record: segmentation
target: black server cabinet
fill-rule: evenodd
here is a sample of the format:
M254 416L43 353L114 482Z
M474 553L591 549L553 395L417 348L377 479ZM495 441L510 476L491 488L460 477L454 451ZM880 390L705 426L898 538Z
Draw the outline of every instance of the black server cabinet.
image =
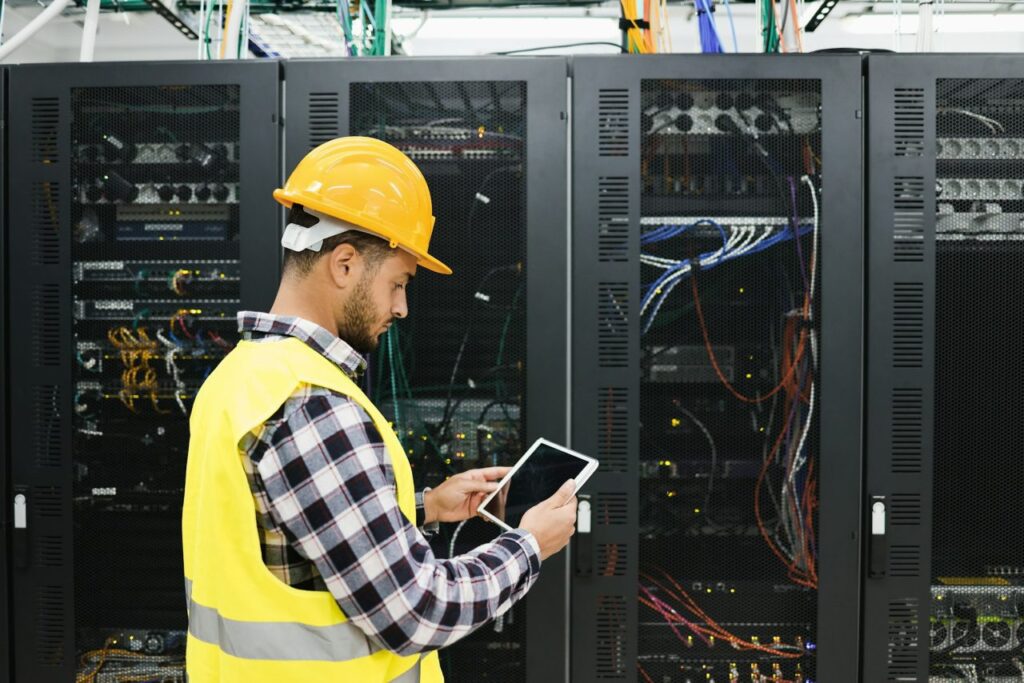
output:
M573 60L572 207L572 443L602 461L589 489L572 556L572 681L616 680L655 683L763 681L854 681L858 665L860 420L862 251L861 208L861 60L854 56L751 57L639 57L581 58Z
M1020 185L1024 172L1024 62L1019 57L976 55L869 56L868 249L865 524L870 527L865 564L863 645L865 681L931 682L1024 680L1024 541L1015 525L1024 479L1020 402L1024 374L1015 349L1024 338L1024 319L1017 295L1024 264L1024 194Z
M269 62L230 65L175 63L18 66L10 71L10 137L9 234L10 322L11 486L15 502L25 502L26 525L13 531L12 580L14 679L35 682L148 680L183 681L185 611L180 543L180 512L187 447L187 414L198 386L236 339L235 311L270 305L279 269L280 213L271 195L279 180L279 64Z
M410 316L393 327L370 362L366 384L371 396L394 423L409 453L418 487L435 485L449 473L476 466L513 463L528 443L540 436L563 442L566 437L567 387L567 288L566 155L567 98L566 61L560 58L418 59L391 58L384 60L286 62L286 173L314 146L340 135L372 136L392 143L418 163L430 186L436 223L431 251L456 271L450 279L423 273L409 290ZM530 596L502 618L440 653L443 668L450 683L484 680L511 683L565 681L567 649L566 566L563 558L550 558ZM474 519L458 530L445 524L434 542L438 556L463 553L496 535L496 528Z
M8 441L9 428L7 407L9 390L7 354L9 323L7 315L7 252L7 204L6 181L7 175L6 152L7 138L6 87L7 69L0 69L0 206L0 262L0 333L0 551L5 559L0 564L0 682L5 683L10 680L10 662L9 559L10 530L13 523L11 501L8 495L9 446Z

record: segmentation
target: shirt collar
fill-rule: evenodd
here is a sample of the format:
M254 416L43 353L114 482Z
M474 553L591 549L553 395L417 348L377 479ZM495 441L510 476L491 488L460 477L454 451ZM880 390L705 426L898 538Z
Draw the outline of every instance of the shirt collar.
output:
M354 377L362 373L367 365L365 359L346 342L322 327L312 322L298 317L273 315L268 313L249 311L240 311L237 315L239 332L249 339L270 336L291 336L299 339L337 365L349 376Z

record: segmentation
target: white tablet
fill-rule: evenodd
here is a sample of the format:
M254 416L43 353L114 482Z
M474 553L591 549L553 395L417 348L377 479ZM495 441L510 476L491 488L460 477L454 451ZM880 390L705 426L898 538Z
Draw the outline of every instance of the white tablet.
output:
M485 518L509 530L517 528L524 514L535 505L551 497L568 479L574 479L577 493L598 466L598 461L540 437L529 449L502 480L500 487L481 503L478 513Z

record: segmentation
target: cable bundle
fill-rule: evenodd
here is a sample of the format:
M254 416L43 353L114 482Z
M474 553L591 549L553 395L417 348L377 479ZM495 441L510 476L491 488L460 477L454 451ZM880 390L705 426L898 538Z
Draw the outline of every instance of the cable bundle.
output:
M715 227L722 237L722 247L717 250L703 253L694 259L678 261L645 254L641 255L641 263L666 270L647 289L642 299L641 316L645 314L653 302L654 306L642 327L642 333L646 334L657 316L664 302L682 279L692 274L695 268L705 270L741 256L758 253L790 239L796 235L803 236L812 230L812 226L803 225L792 229L788 228L776 232L776 226L764 226L759 233L758 226L736 226L731 229L731 235L727 236L724 227L709 219L704 219L688 225L667 225L649 232L641 237L641 244L649 244L677 237L693 227L705 225Z
M694 2L698 17L698 28L700 39L702 52L707 53L723 53L724 51L716 26L713 14L713 4L712 0L694 0Z

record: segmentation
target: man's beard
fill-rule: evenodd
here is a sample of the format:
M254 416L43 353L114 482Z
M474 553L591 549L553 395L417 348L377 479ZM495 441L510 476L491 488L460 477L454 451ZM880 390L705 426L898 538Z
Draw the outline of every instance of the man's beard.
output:
M371 302L369 283L370 278L364 276L357 285L352 295L346 303L342 311L342 317L338 324L338 335L359 353L366 354L376 350L378 346L378 335L374 333L376 329L376 314Z

